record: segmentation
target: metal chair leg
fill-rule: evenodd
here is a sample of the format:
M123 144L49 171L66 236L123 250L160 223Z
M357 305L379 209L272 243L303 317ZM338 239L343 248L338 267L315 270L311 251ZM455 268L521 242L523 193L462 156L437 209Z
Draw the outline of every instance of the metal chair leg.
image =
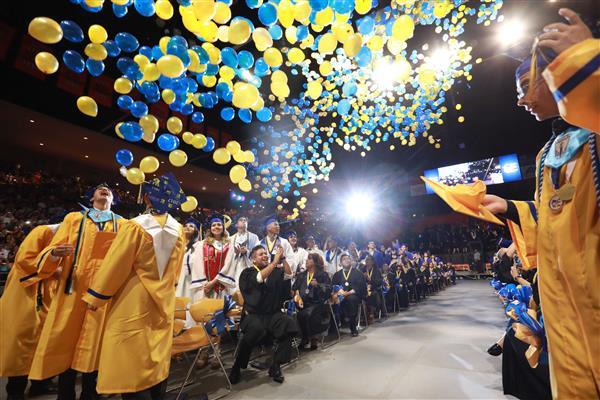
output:
M339 343L341 340L341 335L338 326L337 322L335 319L335 314L332 307L331 303L328 303L332 320L335 326L335 327L337 338L336 340L326 345L325 344L325 340L326 336L323 336L321 340L321 348L327 348L332 346L335 344Z

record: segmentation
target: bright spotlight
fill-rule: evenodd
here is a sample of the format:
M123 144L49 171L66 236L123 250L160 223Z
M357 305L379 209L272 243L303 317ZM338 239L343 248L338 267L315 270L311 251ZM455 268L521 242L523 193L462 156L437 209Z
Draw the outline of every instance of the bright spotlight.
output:
M450 66L452 62L452 52L447 48L439 48L433 52L432 56L428 60L429 65L437 70L442 71L446 71Z
M502 22L497 36L498 41L505 46L509 46L514 44L518 42L525 34L526 28L522 21L514 19Z
M389 90L393 88L397 71L395 65L387 59L382 59L381 61L377 62L373 70L372 75L372 79L379 89L385 90Z
M346 211L350 218L356 220L366 220L371 214L373 210L373 204L372 200L370 196L366 194L354 194L347 200L346 205Z

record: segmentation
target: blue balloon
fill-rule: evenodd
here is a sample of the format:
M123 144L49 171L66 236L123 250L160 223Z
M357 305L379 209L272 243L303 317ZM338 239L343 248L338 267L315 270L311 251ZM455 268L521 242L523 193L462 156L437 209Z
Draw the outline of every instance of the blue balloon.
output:
M171 134L167 133L164 133L159 136L157 140L158 147L162 150L168 152L172 151L178 148L179 146L179 139L175 136Z
M347 115L349 111L351 106L350 102L346 99L344 99L338 102L337 110L338 114L343 115Z
M191 103L187 104L185 104L181 107L181 111L180 112L184 115L189 115L193 113L194 111L194 105Z
M134 158L132 152L126 149L119 149L115 154L116 161L121 165L127 167L132 164Z
M128 57L122 57L117 60L117 67L121 73L127 75L139 71L139 67L137 63L134 62L134 60Z
M131 106L132 106L134 102L132 98L128 95L120 95L117 100L117 104L121 109L125 110L129 110Z
M77 51L73 50L66 50L63 54L63 61L66 66L74 72L78 73L82 73L85 69L85 63L82 57Z
M197 111L192 114L192 121L195 123L199 124L203 122L204 120L204 114L202 113L203 112Z
M137 142L141 140L143 136L144 132L142 127L136 122L129 121L124 123L120 126L120 131L124 138L128 141L133 142Z
M258 8L260 3L260 0L246 0L246 3L249 8L254 9Z
M128 7L127 6L119 5L112 3L112 7L114 15L118 18L122 18L126 15L128 11Z
M112 57L116 57L120 55L121 51L121 50L115 41L111 40L107 40L102 44L105 48L107 51L108 56Z
M210 76L214 76L218 73L219 69L219 65L217 64L208 64L206 70L204 74Z
M259 7L258 14L259 19L262 24L268 26L275 24L277 20L277 10L276 6L270 3L264 3Z
M326 8L329 4L329 0L309 0L309 3L312 9L312 10L317 12L322 10Z
M226 47L221 50L221 54L222 62L226 65L234 69L238 67L238 55L236 51L232 48L228 47Z
M86 62L86 67L89 72L92 76L97 77L101 75L104 71L105 70L105 66L103 62L99 60L95 60L90 58L88 58Z
M352 11L353 10L355 5L354 0L332 0L331 3L332 1L331 7L338 13L342 14L346 14Z
M272 117L272 113L270 109L266 107L263 107L263 108L257 111L256 116L258 120L262 122L266 122L270 121Z
M342 92L345 97L349 97L355 95L357 91L357 86L355 82L353 81L349 81L344 84L342 88Z
M356 64L360 67L365 67L369 65L371 63L372 59L372 54L371 50L367 47L363 45L355 57Z
M217 96L223 99L224 99L231 90L228 84L224 82L219 82L216 86L216 90Z
M252 120L252 113L250 109L239 109L238 114L238 116L241 121L245 123L250 123Z
M162 51L158 45L154 45L152 49L152 58L156 60L157 60L164 55Z
M131 106L129 109L132 115L137 118L140 118L148 114L148 107L144 102L140 101L135 101Z
M138 13L142 15L142 16L149 17L155 14L155 5L153 0L134 0L134 6Z
M269 67L262 57L257 60L256 61L255 65L254 72L257 76L265 76L269 69Z
M141 46L139 49L139 53L145 56L150 60L154 59L153 58L152 52L152 48L148 46Z
M139 42L135 36L129 33L125 32L120 32L115 36L115 40L117 44L121 50L128 53L137 50L139 46Z
M169 43L173 43L184 47L187 49L188 47L188 43L186 39L183 36L179 35L175 35L174 37L173 35L169 41Z
M252 67L254 63L254 57L249 51L243 50L238 53L238 64L240 68L243 68L248 69Z
M300 25L297 29L296 34L297 39L299 40L303 40L307 38L309 33L309 31L308 27L304 25Z
M209 136L206 136L207 144L201 149L205 152L210 152L214 150L215 146L215 142L213 138Z
M221 118L226 121L231 121L235 116L235 111L234 109L230 107L225 107L227 108L223 108L220 113Z
M69 41L74 43L78 43L84 41L84 34L82 30L79 25L75 22L70 20L64 20L59 23L63 31L63 36Z
M358 26L358 32L364 35L371 33L373 31L375 24L375 22L373 18L369 16L365 16L359 21Z
M181 59L181 60L186 67L190 65L191 60L187 51L187 47L177 44L177 42L170 42L167 46L167 54L174 55Z
M278 40L282 38L283 34L282 28L278 25L273 25L268 29L269 33L274 40Z

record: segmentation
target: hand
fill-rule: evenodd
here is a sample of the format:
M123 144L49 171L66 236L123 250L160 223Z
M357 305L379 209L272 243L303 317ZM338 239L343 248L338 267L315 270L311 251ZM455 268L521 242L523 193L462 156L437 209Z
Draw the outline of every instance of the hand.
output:
M518 271L516 266L512 265L514 266L511 266L511 270L510 272L513 279L515 279L520 275Z
M505 213L508 208L508 204L506 200L498 196L486 194L481 204L491 212L491 213L496 214Z
M313 278L310 282L310 286L315 287L316 287L318 283L316 279Z
M208 296L214 285L213 281L206 283L203 289L205 294L206 295Z
M90 304L87 304L87 306L88 310L92 311L96 311L97 309L98 308Z
M248 253L247 252L247 250L246 246L241 246L239 249L239 253L244 254Z
M274 260L278 263L284 259L285 259L283 256L283 248L280 244L278 247L277 245L276 253L274 257Z
M59 280L63 270L62 266L59 266L55 272L54 271L53 277L54 279Z
M62 244L64 245L59 245L52 250L51 255L57 257L64 257L72 255L74 251L74 247L72 245L66 244Z
M298 307L302 309L303 307L303 302L302 298L298 298L297 305Z
M546 47L552 49L555 53L559 54L576 44L592 37L592 34L590 30L575 12L567 8L561 8L558 13L567 20L569 24L562 23L562 22L550 24L544 27L544 33L539 36L539 46Z

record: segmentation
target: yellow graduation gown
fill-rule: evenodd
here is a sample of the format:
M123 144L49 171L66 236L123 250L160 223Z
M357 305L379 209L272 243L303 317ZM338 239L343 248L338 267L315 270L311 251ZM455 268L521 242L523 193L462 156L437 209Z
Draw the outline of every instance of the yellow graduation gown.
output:
M39 270L35 276L25 281L25 284L34 284L53 275L61 267L57 292L51 305L42 330L29 375L31 379L45 379L61 373L70 368L82 372L92 372L97 370L99 347L106 310L106 306L94 313L88 312L86 305L81 298L88 288L104 257L115 235L113 221L107 221L102 232L90 218L85 218L82 225L83 212L72 212L67 215L55 235L50 245L41 252L36 261ZM83 228L75 268L73 268L73 256L61 258L51 257L51 251L59 244L69 244L76 246L81 226ZM71 270L72 274L73 289L71 294L65 294L66 289ZM125 222L124 218L116 221L117 228Z
M141 391L157 384L168 378L171 354L175 305L175 288L185 252L185 243L181 225L170 215L155 216L145 214L131 220L120 229L114 244L109 251L91 287L84 296L84 301L96 307L104 307L107 301L112 301L108 315L101 347L97 391L101 393L128 393Z
M519 234L513 237L530 260L533 255L538 268L540 301L544 318L549 350L551 380L553 397L559 399L588 399L600 397L600 341L598 337L600 329L600 220L592 170L592 156L587 142L571 161L574 165L569 181L577 188L573 198L565 203L560 212L553 212L548 205L555 192L551 180L549 168L543 167L543 183L540 195L536 195L535 207L530 207L524 202L515 202L520 219ZM561 167L561 182L565 181L568 167ZM538 167L541 160L538 155Z
M13 266L9 274L2 297L0 299L0 376L6 377L28 375L33 357L44 320L53 294L56 288L56 280L48 279L37 285L24 286L19 282L36 273L36 258L43 249L49 245L59 225L42 225L34 228L23 241L19 247ZM38 305L38 294L41 301Z

